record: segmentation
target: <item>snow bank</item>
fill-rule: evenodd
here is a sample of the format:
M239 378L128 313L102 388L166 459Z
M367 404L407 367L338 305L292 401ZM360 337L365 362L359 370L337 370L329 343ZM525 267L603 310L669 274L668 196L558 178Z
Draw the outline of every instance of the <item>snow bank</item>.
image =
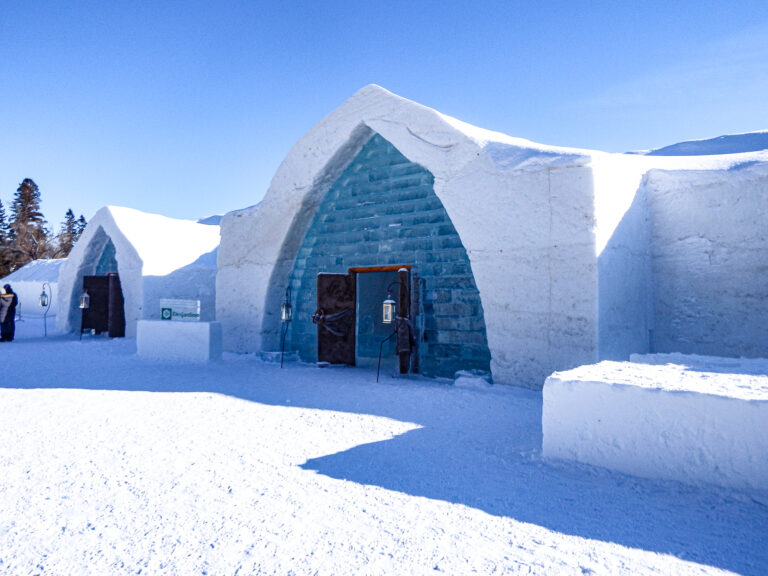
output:
M574 460L644 477L670 479L694 484L709 483L749 490L768 491L768 360L760 361L761 371L752 366L748 373L742 373L739 362L725 363L718 359L701 361L687 357L673 356L650 361L655 363L604 362L554 374L547 379L543 393L543 453L545 457ZM678 364L655 364L668 360L684 360Z
M137 354L142 357L192 361L197 362L206 362L221 359L221 324L217 322L188 322L156 320L157 321L141 320L137 322Z

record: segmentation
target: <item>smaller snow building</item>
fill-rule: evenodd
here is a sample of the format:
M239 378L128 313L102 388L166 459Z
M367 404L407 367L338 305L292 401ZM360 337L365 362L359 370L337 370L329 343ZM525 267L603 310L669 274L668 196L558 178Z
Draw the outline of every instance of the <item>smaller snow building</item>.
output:
M548 374L605 359L628 359L631 353L674 352L725 355L768 356L768 227L768 151L710 156L655 156L552 147L472 126L372 85L361 89L298 141L282 162L261 204L225 215L221 223L222 236L217 283L217 318L223 325L224 349L235 351L272 351L281 349L281 300L290 295L294 314L284 345L305 360L358 365L375 358L386 332L381 329L382 300L390 294L399 301L410 298L405 314L413 321L417 343L413 358L420 374L448 377L465 368L492 372L494 381L540 388ZM399 269L407 275L408 290L402 290Z
M56 316L58 308L58 281L60 269L66 259L37 259L16 270L4 278L0 279L0 286L10 283L19 300L19 306L16 311L23 316L43 316L44 312L39 303L43 288L47 283L46 292L49 296L50 306L47 311L47 316Z
M201 300L200 320L209 321L215 319L215 286L217 250L219 242L219 227L145 213L129 208L109 206L99 210L88 223L82 235L61 268L59 279L57 328L64 332L80 330L81 316L79 301L86 278L111 277L110 290L119 290L118 301L121 305L126 337L135 337L138 319L160 319L160 299L167 298Z

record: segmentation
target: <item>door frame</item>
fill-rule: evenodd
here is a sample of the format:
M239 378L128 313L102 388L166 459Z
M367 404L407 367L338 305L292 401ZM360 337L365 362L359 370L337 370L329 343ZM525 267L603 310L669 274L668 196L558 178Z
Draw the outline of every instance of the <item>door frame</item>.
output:
M384 272L398 272L398 316L412 320L412 298L413 292L412 273L412 265L408 264L400 265L377 266L361 267L353 267L348 269L348 274L355 276L355 285L357 285L357 274ZM411 353L401 353L399 356L399 370L400 374L406 374L410 371L411 365ZM357 294L355 294L355 306L357 306ZM417 363L412 371L417 372ZM405 274L400 273L401 270L406 270ZM357 343L355 340L355 348Z

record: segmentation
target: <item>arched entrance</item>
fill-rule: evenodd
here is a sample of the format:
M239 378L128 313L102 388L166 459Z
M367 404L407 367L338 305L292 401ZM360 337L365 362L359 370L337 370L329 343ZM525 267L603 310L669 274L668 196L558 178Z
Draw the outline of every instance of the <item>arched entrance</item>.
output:
M289 283L297 301L287 347L296 351L306 361L317 361L320 357L317 326L311 321L318 308L318 279L321 274L347 275L353 269L399 266L407 262L411 272L414 330L418 343L415 362L419 372L431 376L452 377L457 370L475 369L490 371L490 354L487 343L482 305L466 251L442 203L434 191L434 176L423 167L410 161L383 137L374 133L330 186L317 207L301 241L297 241ZM377 337L366 318L356 307L353 323L353 337L357 351L351 364L370 353L370 340ZM372 288L379 306L386 295ZM354 282L350 292L357 298L359 289Z

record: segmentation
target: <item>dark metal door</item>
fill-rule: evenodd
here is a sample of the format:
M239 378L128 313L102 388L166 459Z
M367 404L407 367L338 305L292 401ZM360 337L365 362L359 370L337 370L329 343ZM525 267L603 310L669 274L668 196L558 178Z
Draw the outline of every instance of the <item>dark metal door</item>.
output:
M97 333L108 332L109 337L125 337L125 329L124 300L118 274L113 273L106 276L84 276L83 281L83 289L88 292L90 299L89 308L83 309L81 331L93 330Z
M81 331L94 330L97 334L108 330L109 324L108 320L109 314L109 278L106 276L85 276L83 279L83 289L90 295L89 307L82 312L82 320Z
M327 362L333 364L342 364L355 365L356 292L355 274L330 274L320 273L317 278L317 311L313 319L318 324L318 362Z
M125 337L125 331L124 300L119 277L117 273L108 274L109 290L108 319L108 332L110 337Z

